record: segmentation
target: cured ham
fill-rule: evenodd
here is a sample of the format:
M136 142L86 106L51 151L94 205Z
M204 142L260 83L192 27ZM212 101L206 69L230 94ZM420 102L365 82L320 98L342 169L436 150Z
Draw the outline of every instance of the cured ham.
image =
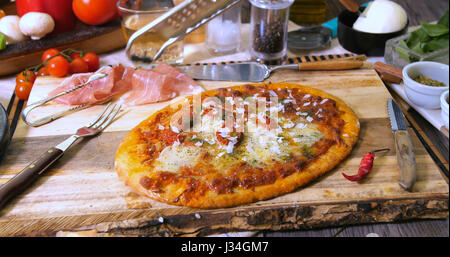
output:
M131 75L134 70L131 68L126 68L120 65L115 67L103 67L100 72L108 74L107 76L101 79L93 81L87 85L68 94L55 99L56 102L64 104L73 105L85 104L92 103L92 104L104 102L110 99L115 95L124 93L131 89ZM81 74L76 74L71 77L67 78L62 82L61 86L50 92L50 97L73 88L86 82L93 73L83 73Z
M112 67L104 67L99 72L107 73L106 77L92 82L87 85L68 94L55 99L56 102L64 104L73 105L92 103L92 104L104 102L115 96L123 94L131 90L131 94L123 102L128 105L139 105L157 102L166 101L180 95L187 95L197 93L203 91L202 87L189 77L175 68L167 64L161 64L153 69L136 69L120 65ZM53 96L68 90L86 82L93 73L75 74L62 82L61 86L52 91L49 95Z
M165 101L180 95L187 95L201 92L203 89L196 82L186 75L175 68L167 64L161 64L151 70L143 69L139 69L134 72L132 80L132 94L124 101L131 105L140 105L150 103Z

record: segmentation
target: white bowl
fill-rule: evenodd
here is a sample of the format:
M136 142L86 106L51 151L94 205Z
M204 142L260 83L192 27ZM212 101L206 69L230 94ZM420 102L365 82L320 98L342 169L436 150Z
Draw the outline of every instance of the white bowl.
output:
M449 129L449 104L448 102L449 92L448 90L442 94L440 98L441 106L441 116L444 124L447 129Z
M419 106L429 109L440 109L440 98L441 94L449 89L449 66L445 64L434 62L427 62L422 62L412 63L404 67L402 72L403 76L403 80L405 87L405 93L410 101ZM447 87L435 87L422 84L412 80L420 75L445 83Z

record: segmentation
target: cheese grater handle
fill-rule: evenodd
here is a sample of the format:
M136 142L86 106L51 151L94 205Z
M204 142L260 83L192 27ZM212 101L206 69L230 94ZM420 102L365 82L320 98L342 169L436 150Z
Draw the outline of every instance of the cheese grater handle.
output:
M129 58L132 58L130 50L135 40L147 32L156 28L164 34L168 39L151 59L151 63L159 58L167 47L174 43L178 40L227 10L239 3L242 0L188 0L176 6L169 11L132 34L127 43L126 48L126 53ZM212 2L205 7L204 12L199 13L195 23L189 26L189 24L183 27L174 29L173 26L173 22L169 22L175 19L174 17L183 13L184 9L201 8L201 2Z

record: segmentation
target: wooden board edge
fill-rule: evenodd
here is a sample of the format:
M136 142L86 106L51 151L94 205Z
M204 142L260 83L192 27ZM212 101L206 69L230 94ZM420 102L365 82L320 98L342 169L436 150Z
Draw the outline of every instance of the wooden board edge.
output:
M98 237L123 236L127 237L142 236L204 236L218 233L242 231L253 231L272 230L270 231L312 229L362 224L395 222L416 219L441 219L449 217L448 205L449 199L447 194L441 194L421 199L408 199L353 201L334 204L326 203L314 205L302 204L278 205L270 208L257 206L229 212L225 209L217 210L206 210L190 209L189 213L168 215L163 217L156 214L145 216L145 210L134 211L135 217L146 217L128 220L105 222L69 230L51 231L39 231L23 234L18 236L56 236L60 237L71 236L87 236Z
M123 47L126 45L126 41L123 35L121 28L120 27L116 29L101 35L100 36L82 41L69 42L64 44L56 45L55 44L54 48L63 49L71 48L83 50L87 52L94 52L99 54L115 50ZM41 57L46 48L29 54L25 56L17 56L9 58L10 59L0 60L0 76L8 75L19 72L25 69L38 64L41 62ZM114 40L110 39L114 38ZM101 44L98 42L102 42Z

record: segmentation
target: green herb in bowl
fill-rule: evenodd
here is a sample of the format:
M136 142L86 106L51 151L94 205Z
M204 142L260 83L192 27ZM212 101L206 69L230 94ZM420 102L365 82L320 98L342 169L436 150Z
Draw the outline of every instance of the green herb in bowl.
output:
M435 80L434 80L423 75L420 75L413 79L413 80L421 84L429 86L438 87L447 87L445 86L447 85L442 82Z
M445 48L449 47L449 13L448 9L444 16L435 24L421 22L421 27L410 34L407 40L401 40L397 43L403 47L411 50L421 55L429 53ZM414 62L419 61L416 56L412 56L405 50L400 48L396 48L396 51L401 58L409 62Z

